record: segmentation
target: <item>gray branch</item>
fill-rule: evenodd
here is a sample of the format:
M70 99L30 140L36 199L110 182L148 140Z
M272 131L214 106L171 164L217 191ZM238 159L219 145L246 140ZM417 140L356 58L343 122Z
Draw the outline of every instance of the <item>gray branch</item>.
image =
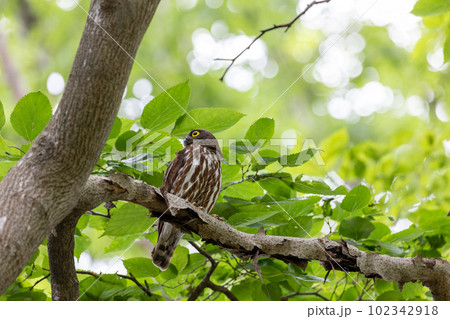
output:
M324 238L303 238L272 236L261 234L249 234L238 231L226 223L222 222L198 209L182 199L172 195L166 199L171 207L169 211L157 188L150 186L127 175L120 173L114 173L108 178L91 176L82 194L80 206L83 210L91 210L105 201L123 200L141 205L149 209L153 215L173 224L188 232L193 232L201 236L205 242L214 244L233 253L243 259L250 259L255 255L255 251L259 250L259 256L273 258L305 268L309 261L318 260L326 270L331 270L362 273L366 278L379 278L391 282L398 282L400 286L407 282L419 281L429 288L435 300L450 300L450 265L448 261L436 258L423 258L419 256L412 258L402 258L362 251L344 241L337 242Z

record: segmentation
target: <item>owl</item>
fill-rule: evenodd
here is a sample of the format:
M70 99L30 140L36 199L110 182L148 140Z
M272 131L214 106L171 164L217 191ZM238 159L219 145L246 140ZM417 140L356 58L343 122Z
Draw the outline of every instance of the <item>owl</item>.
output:
M212 133L206 130L196 129L186 135L184 142L184 148L178 152L165 173L162 185L160 189L163 196L170 193L186 200L200 208L206 213L210 212L216 201L220 191L221 185L221 163L223 156L217 140ZM152 253L153 264L163 270L168 268L177 245L184 233L179 229L169 223L160 221L158 223L158 239L155 247Z

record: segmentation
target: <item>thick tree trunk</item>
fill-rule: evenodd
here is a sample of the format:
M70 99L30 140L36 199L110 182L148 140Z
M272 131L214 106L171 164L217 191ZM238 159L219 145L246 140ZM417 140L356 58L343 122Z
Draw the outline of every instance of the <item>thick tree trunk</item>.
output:
M82 189L99 157L118 111L123 93L133 64L133 59L160 0L92 0L87 21L63 97L55 114L45 129L37 138L28 152L10 171L0 184L0 288L0 295L10 285L43 240L73 209L77 203Z

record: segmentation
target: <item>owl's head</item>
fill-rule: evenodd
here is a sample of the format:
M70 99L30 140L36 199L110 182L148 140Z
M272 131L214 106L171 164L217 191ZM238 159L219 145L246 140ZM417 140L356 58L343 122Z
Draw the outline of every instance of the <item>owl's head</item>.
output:
M193 144L199 144L217 151L221 153L220 147L217 140L214 135L210 132L206 130L200 129L194 129L185 136L184 142L184 146L186 147Z

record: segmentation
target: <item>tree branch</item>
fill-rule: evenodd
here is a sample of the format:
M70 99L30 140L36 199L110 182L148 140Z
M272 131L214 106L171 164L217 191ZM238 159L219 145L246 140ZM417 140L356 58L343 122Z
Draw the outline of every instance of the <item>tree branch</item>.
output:
M198 298L205 288L209 288L215 291L222 293L227 296L230 300L235 301L239 301L236 297L232 292L225 287L217 285L210 281L211 276L219 264L212 257L212 256L202 249L193 241L188 241L198 252L204 256L209 260L211 264L211 268L210 268L205 276L198 286L194 289L188 299L188 301L194 301Z
M392 282L400 282L421 281L425 286L429 287L435 300L450 300L450 265L448 261L436 258L402 258L372 253L367 253L347 244L345 241L337 242L324 238L297 238L244 233L236 230L226 223L222 222L200 210L191 204L169 193L166 199L171 208L166 214L167 206L158 189L122 173L114 173L108 178L96 176L91 176L82 194L80 205L84 210L93 209L105 201L123 200L135 203L146 207L156 216L181 228L187 232L193 232L201 236L205 242L214 244L233 253L243 259L249 259L253 257L256 249L260 250L258 256L274 258L303 267L305 267L308 261L318 260L326 270L334 269L338 271L357 272L368 278L380 278Z
M136 277L131 274L133 273L129 273L129 275L125 275L117 274L120 278L126 279L131 281L136 284L136 286L146 293L146 295L150 297L154 297L154 296L147 287L145 287L138 281ZM76 270L76 273L79 274L90 275L96 277L98 277L102 275L94 272L81 270Z
M34 287L44 280L48 278L49 276L50 278L50 274L47 274L47 275L43 277L34 283L32 287L30 287L29 291L30 289L30 291L34 289Z
M8 173L0 184L0 255L2 259L0 266L0 295L11 284L50 231L62 221L73 209L77 204L83 188L99 158L117 114L138 47L160 0L92 0L87 21L65 90L56 112L43 132L38 136L29 150L23 157Z
M314 1L309 4L304 10L297 15L294 19L287 23L272 26L272 27L261 30L259 35L253 39L253 41L237 55L233 58L217 58L214 60L221 61L229 61L230 63L224 72L219 81L223 81L225 76L229 70L233 65L238 58L246 51L250 49L255 42L262 37L266 33L278 29L284 28L286 32L291 28L293 24L311 8L315 5L323 3L327 3L332 0L322 0L320 1Z
M84 210L76 210L59 223L48 237L47 245L51 279L51 283L52 301L70 301L77 300L79 295L79 288L78 279L76 273L74 258L74 249L75 243L74 236L76 225L80 217L84 214Z
M320 294L320 290L313 292L295 292L281 297L281 301L286 301L293 297L298 296L316 296L326 301L330 301L331 300L327 298Z

